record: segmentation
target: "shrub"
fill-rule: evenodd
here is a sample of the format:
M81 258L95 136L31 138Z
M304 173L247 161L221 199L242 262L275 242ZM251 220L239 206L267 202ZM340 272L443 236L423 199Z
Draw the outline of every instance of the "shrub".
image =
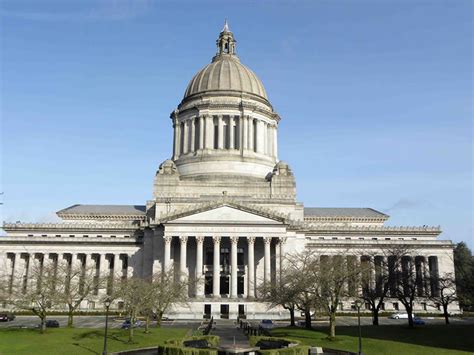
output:
M250 346L254 346L260 341L283 341L288 343L297 344L299 345L295 346L286 348L265 350L259 350L258 352L263 355L307 355L309 350L309 346L304 345L300 345L300 341L292 339L285 338L269 337L256 336L252 336L249 340Z

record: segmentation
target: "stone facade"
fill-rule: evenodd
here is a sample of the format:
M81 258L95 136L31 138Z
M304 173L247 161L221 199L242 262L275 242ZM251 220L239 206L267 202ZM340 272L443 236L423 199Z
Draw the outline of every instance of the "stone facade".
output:
M0 238L0 260L11 282L22 282L28 287L28 270L36 262L64 260L68 263L95 267L100 275L119 274L123 277L147 277L160 270L174 270L177 278L185 275L189 280L188 305L171 310L169 316L175 318L201 318L206 314L216 317L234 317L243 312L249 318L287 318L285 310L270 307L256 299L258 285L262 282L275 282L285 255L311 248L326 255L342 255L355 258L360 262L383 260L383 250L393 245L409 245L418 251L415 261L420 284L419 293L421 297L436 291L436 285L427 284L428 277L454 271L451 242L437 239L441 232L439 227L385 227L387 215L369 208L306 208L296 200L296 185L295 178L288 164L278 160L278 126L280 118L270 103L262 83L252 71L240 63L233 34L226 24L217 41L217 52L211 63L198 72L189 84L182 101L171 114L174 139L172 157L160 165L154 178L152 199L142 206L88 205L75 205L57 212L64 222L55 224L3 223L8 236ZM108 291L104 289L82 304L83 309L101 309L96 303ZM393 310L403 306L394 299L387 299L385 310ZM340 305L341 311L350 311L353 299L347 298ZM419 302L417 310L428 310L425 302ZM452 305L452 311L457 312L457 305ZM112 307L120 307L117 301Z

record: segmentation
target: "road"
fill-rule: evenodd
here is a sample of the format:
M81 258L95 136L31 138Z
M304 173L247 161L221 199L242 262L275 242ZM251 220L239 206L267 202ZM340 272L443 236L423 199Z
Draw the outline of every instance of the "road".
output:
M105 326L105 316L74 316L74 326L80 328L100 328ZM20 327L31 328L39 325L39 318L35 316L17 316L15 320L10 322L0 322L0 328L9 327L13 327L22 328ZM175 320L173 321L163 321L163 326L168 327L197 328L202 322L198 320ZM337 326L357 326L357 317L339 316L337 319ZM380 325L400 325L407 324L407 319L390 319L383 317L379 319ZM456 318L454 317L450 318L451 324L474 324L474 318ZM434 318L423 318L427 325L439 325L444 324L444 319L440 317ZM109 319L109 324L111 328L119 328L124 320L111 316ZM61 328L67 325L67 316L51 316L47 318L58 320ZM328 324L328 320L318 319L312 322L313 326L324 326ZM365 326L370 325L372 321L370 317L361 317L361 324ZM276 321L276 327L282 327L289 325L289 321ZM225 320L216 320L217 326L221 323L226 324L233 321ZM260 322L256 321L250 321L256 325ZM152 326L156 323L152 322Z

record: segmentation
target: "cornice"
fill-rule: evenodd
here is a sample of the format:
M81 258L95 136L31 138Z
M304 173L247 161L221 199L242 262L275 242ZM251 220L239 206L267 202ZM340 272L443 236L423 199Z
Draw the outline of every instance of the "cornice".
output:
M134 231L140 229L140 223L11 223L3 222L3 229L8 232L21 231L43 231L47 230L62 231L60 230L69 231L90 231L94 230L105 231L109 230L112 231Z

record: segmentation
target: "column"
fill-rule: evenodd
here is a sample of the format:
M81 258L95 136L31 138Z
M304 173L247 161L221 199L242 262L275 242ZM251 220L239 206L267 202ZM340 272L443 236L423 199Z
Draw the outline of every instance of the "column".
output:
M168 272L171 268L171 245L172 237L170 236L164 236L164 251L163 268L164 272Z
M190 152L194 152L195 150L195 138L196 132L195 134L196 126L196 118L194 117L189 120L190 128L190 136L191 134L190 141L190 146L188 150Z
M198 117L199 121L199 148L200 150L204 149L204 115L203 117L202 115Z
M248 149L252 151L256 150L255 149L254 134L254 125L253 120L249 115L248 118Z
M286 254L285 256L286 250L286 244L287 240L286 237L280 237L279 240L280 255L279 266L280 275L279 276L281 282L282 273L284 272L286 265L286 259L285 261Z
M264 154L268 155L269 154L268 149L269 145L268 132L268 124L265 122L263 122L263 140L264 148L263 150Z
M375 290L376 284L376 280L375 261L375 257L373 256L371 256L369 260L370 278L370 286L371 290Z
M271 270L270 272L271 264L271 258L270 249L272 237L264 237L264 281L266 285L271 279Z
M180 143L179 134L179 121L178 123L175 119L174 125L173 123L174 135L173 149L174 155L174 157L176 160L179 155L179 147Z
M265 139L264 126L264 122L260 120L257 120L256 127L256 143L255 141L256 147L256 152L262 154L266 153L265 152L265 144L264 137Z
M14 265L14 272L13 283L15 284L15 288L18 292L22 292L26 275L26 264L27 266L26 260L23 256L22 258L22 253L17 253L15 254Z
M255 277L254 253L255 238L256 237L247 237L248 247L248 298L254 298L255 296L255 287L254 283Z
M234 138L235 140L234 120L233 116L229 116L228 124L229 134L229 149L234 149L235 147Z
M276 159L278 155L277 133L277 125L273 126L273 155Z
M128 254L127 257L127 273L126 275L127 279L132 278L134 275L133 258L134 257L130 254Z
M12 292L13 284L12 284L14 276L14 254L6 253L5 256L6 256L5 265L6 275L6 279L5 281L7 282L6 286L8 287L8 291L9 295Z
M231 297L236 299L237 295L237 284L238 275L237 254L237 247L239 238L237 237L231 237Z
M188 126L189 121L187 120L185 120L183 126L183 131L184 129L183 136L183 154L187 154L189 151L189 124Z
M186 279L187 273L186 265L187 251L187 241L188 237L186 236L181 236L179 237L180 241L180 280L183 281Z
M246 150L247 148L248 150L248 123L249 125L248 117L246 116L241 116L241 121L243 126L242 131L243 131L242 138L242 149Z
M29 282L31 286L30 287L31 291L35 290L39 290L41 286L42 268L42 254L36 253L32 253L34 254L30 254L30 261L28 267L29 267L28 274L28 278L27 282Z
M429 283L430 279L429 270L427 263L427 258L425 257L424 256L422 264L423 274L424 294L426 296L427 296L431 295L430 282Z
M219 297L220 295L220 237L214 235L213 240L214 244L213 265L213 297Z
M111 280L112 288L116 288L116 280L117 280L121 279L123 275L122 270L122 261L120 258L120 254L114 254L113 268L112 271Z
M101 279L103 280L101 289L104 290L101 292L108 294L110 271L109 267L109 263L107 259L107 254L100 254L99 269L99 274Z
M204 290L203 286L204 282L203 275L203 248L204 238L203 236L200 236L196 237L196 296L200 297L204 296Z
M205 149L213 149L214 147L214 127L213 116L209 115L206 115L205 120L205 139L204 143L205 145Z
M223 137L224 133L223 116L222 115L218 115L218 149L223 149L224 147L224 141Z

